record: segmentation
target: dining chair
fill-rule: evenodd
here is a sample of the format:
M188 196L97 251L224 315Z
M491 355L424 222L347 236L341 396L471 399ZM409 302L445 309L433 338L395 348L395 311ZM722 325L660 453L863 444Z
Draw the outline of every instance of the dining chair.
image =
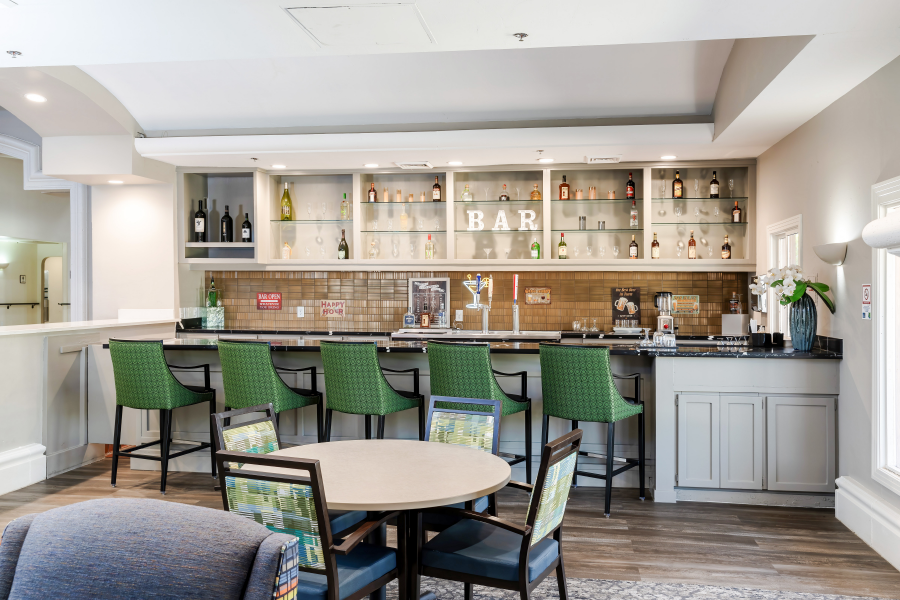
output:
M420 574L436 578L464 582L465 600L472 600L472 584L517 591L523 600L528 600L532 592L547 576L555 571L560 600L568 599L561 535L561 528L583 432L577 429L544 446L535 485L511 481L508 486L532 492L524 526L489 515L453 508L437 508L424 511L465 517L427 542L422 549Z
M319 519L328 512L319 460L223 450L216 454L225 510L248 517L274 531L288 533L299 539L297 558L298 581L295 598L330 600L358 600L378 590L394 579L399 579L401 599L406 595L405 543L402 539L399 549L364 543L365 539L390 519L400 519L400 526L405 527L405 512L374 513L337 544L328 519ZM260 472L253 467L275 467L277 472Z
M224 451L266 454L278 450L282 447L276 421L276 414L272 403L259 405L212 415L212 425L217 451ZM334 534L338 535L365 520L367 515L366 511L342 511L332 510L328 512L330 528ZM257 413L265 413L265 416L233 424L233 419ZM291 532L287 529L273 528L273 531Z

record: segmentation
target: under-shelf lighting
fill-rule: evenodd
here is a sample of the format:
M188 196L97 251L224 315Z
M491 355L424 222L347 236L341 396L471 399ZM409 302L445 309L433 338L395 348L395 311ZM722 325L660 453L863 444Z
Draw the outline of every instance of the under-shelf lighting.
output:
M364 168L377 168L379 165L375 163L369 163L364 165Z
M45 97L39 94L33 93L25 94L25 98L33 102L42 103L48 101Z
M460 161L451 161L447 163L449 164L447 165L454 166L461 166L464 164Z
M277 164L273 164L272 167L274 169L285 169L286 167L285 165Z
M123 184L123 181L121 180L109 180L108 183L111 184Z
M554 159L553 158L543 157L538 159L538 162L545 163L550 163L554 162Z
M675 160L677 157L674 155L665 155L660 157L663 160Z

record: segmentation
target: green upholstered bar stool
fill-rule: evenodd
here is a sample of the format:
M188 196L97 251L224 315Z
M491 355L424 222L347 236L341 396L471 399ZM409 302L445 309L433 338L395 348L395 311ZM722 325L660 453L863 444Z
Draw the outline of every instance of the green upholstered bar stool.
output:
M510 459L509 464L514 465L525 461L527 483L531 483L531 454L532 436L531 421L532 417L531 400L527 395L527 372L503 373L492 369L489 351L491 347L486 343L452 343L430 341L427 347L430 371L431 395L496 400L502 403L502 415L506 416L524 411L525 415L524 437L525 441L525 455L500 452L499 456ZM502 389L496 379L496 375L521 378L521 394L509 394ZM441 408L451 408L469 410L479 410L478 406L450 403L440 405Z
M238 409L270 403L274 406L276 426L281 412L311 406L316 406L317 441L323 441L324 416L322 395L317 389L317 371L315 366L297 369L275 366L273 361L270 342L260 341L233 341L219 340L217 344L222 370L226 409ZM296 372L310 372L311 389L289 387L279 375L277 371Z
M210 428L210 443L200 443L185 450L170 455L172 419L172 410L209 401L210 414L216 413L216 391L211 387L209 364L190 366L177 366L167 364L163 349L162 341L138 341L109 339L109 346L113 367L116 392L116 410L114 430L111 485L115 487L119 456L161 461L161 493L165 494L168 463L170 459L206 448L211 448L212 476L216 476L215 452L212 442L214 435ZM125 451L120 450L123 407L145 410L160 410L160 440L139 445ZM170 369L183 370L204 369L204 386L187 386L178 381ZM160 456L140 455L133 452L158 444L160 445Z
M610 515L612 481L614 476L638 466L640 481L640 499L645 498L645 431L644 404L641 398L640 375L617 376L612 373L610 362L610 349L604 347L543 343L539 345L542 376L543 406L542 440L545 444L548 436L549 416L571 420L573 429L578 428L579 421L608 423L606 456L580 451L578 455L605 460L606 469L604 475L576 470L573 482L577 485L577 475L606 480L605 503L605 517ZM633 416L638 416L639 459L614 457L615 423ZM635 394L632 398L624 398L617 389L614 379L633 379ZM616 463L624 466L615 468Z
M324 435L325 442L330 441L332 415L334 411L351 414L365 415L365 439L372 439L372 416L378 416L376 439L384 439L385 415L409 409L418 408L419 439L424 440L425 416L424 396L419 393L419 368L394 370L381 367L377 355L377 344L373 342L333 342L321 341L320 348L324 369L326 400ZM413 373L414 391L396 390L386 381L383 371L393 373Z

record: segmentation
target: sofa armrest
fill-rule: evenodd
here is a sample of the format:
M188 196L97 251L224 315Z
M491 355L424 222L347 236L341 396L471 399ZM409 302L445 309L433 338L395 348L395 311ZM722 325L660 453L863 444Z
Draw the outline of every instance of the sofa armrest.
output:
M296 537L285 534L274 533L262 541L256 555L243 600L269 600L282 597L278 594L279 588L284 587L288 590L296 588L296 581L292 586L289 581L291 577L296 578L298 573L295 568L291 573L284 563L292 561L296 565L297 547L298 541Z
M0 544L0 598L8 598L11 590L20 552L31 524L37 514L30 514L16 519L9 523L4 530Z

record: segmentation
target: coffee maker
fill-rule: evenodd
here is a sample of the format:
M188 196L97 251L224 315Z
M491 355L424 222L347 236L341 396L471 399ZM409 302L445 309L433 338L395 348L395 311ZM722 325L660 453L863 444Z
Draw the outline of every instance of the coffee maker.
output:
M676 344L674 318L671 314L672 308L672 292L658 292L655 297L655 305L658 311L657 323L657 327L653 337L653 345L657 347L668 348L675 348Z

